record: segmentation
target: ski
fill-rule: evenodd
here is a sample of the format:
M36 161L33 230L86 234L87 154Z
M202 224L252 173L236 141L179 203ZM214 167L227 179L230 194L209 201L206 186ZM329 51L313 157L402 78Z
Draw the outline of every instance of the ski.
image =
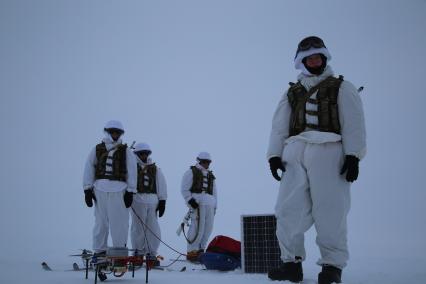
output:
M174 272L183 272L187 270L186 266L181 267L183 268L177 269L170 268L170 265L164 266L158 265L160 266L156 266L150 267L150 269L163 271ZM146 269L146 267L144 264L143 266L138 268L139 269L141 268Z
M45 262L41 262L43 263L41 264L43 269L47 271L52 271L52 270L49 265Z
M164 271L173 272L183 272L187 270L187 267L185 266L181 267L183 268L177 269L173 269L167 266L160 266L159 268Z
M184 262L189 264L198 265L204 265L201 262L197 261L193 262L195 261L191 261L184 259L170 259L170 261L175 262Z
M73 263L73 268L71 269L59 270L61 269L52 269L46 262L42 262L41 264L42 268L46 271L60 272L73 271L82 271L86 269L80 268L78 267L77 263Z

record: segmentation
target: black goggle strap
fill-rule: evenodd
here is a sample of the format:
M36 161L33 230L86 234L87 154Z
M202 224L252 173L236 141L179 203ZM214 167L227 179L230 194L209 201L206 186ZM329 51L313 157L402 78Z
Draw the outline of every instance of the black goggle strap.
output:
M116 128L109 128L111 129L106 129L104 130L110 134L115 133L119 133L121 136L124 132L124 131L120 129Z
M325 44L324 43L321 39L313 37L312 38L308 38L304 40L299 44L298 48L298 52L300 51L304 51L308 50L313 47L314 48L325 48Z

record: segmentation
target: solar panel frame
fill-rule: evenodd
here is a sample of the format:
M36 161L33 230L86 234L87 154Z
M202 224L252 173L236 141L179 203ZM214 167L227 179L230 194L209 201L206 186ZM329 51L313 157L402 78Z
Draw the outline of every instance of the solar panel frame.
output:
M274 214L257 214L255 215L241 215L241 251L242 271L246 273L267 273L270 268L278 267L281 263L280 254L280 250L276 236L276 219Z

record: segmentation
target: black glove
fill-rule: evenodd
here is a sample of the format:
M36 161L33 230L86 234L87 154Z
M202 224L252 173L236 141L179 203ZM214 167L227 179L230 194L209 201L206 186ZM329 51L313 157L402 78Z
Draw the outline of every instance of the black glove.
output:
M197 209L199 206L197 202L196 202L194 198L191 198L188 202L188 203L193 209Z
M94 193L93 189L86 189L85 191L84 189L85 198L85 202L88 207L92 207L93 205L92 198L95 202L97 201L95 196Z
M273 157L269 159L270 169L271 172L274 178L278 181L282 180L281 179L281 178L278 174L278 169L281 169L282 172L285 172L285 168L282 162L280 157Z
M133 199L133 193L126 190L124 196L124 203L126 208L128 208L132 205Z
M348 182L352 182L356 180L358 176L359 172L359 160L357 157L350 155L345 155L345 160L340 173L341 175L345 173L346 171L346 179Z
M159 217L162 217L165 211L166 201L167 200L159 200L159 202L156 210L158 211L159 215Z

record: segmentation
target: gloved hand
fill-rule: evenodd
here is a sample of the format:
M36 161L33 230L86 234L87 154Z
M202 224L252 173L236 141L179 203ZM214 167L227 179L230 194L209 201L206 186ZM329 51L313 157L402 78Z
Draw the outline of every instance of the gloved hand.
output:
M159 200L159 202L156 210L158 211L159 215L159 217L162 217L165 211L166 200Z
M278 181L282 180L281 179L281 178L278 174L278 169L279 169L283 172L285 172L285 168L282 162L280 157L272 157L269 159L270 169L270 170L274 178Z
M124 203L126 208L128 208L132 205L133 199L133 193L126 190L123 199L124 197Z
M197 209L199 206L197 202L196 202L194 198L191 198L188 202L188 203L193 209Z
M345 173L346 171L346 179L348 182L352 182L356 180L358 176L359 172L359 159L356 157L352 155L345 155L345 160L340 173L341 175Z
M92 207L93 205L93 201L91 200L97 201L92 188L84 190L85 198L85 202L88 207Z

